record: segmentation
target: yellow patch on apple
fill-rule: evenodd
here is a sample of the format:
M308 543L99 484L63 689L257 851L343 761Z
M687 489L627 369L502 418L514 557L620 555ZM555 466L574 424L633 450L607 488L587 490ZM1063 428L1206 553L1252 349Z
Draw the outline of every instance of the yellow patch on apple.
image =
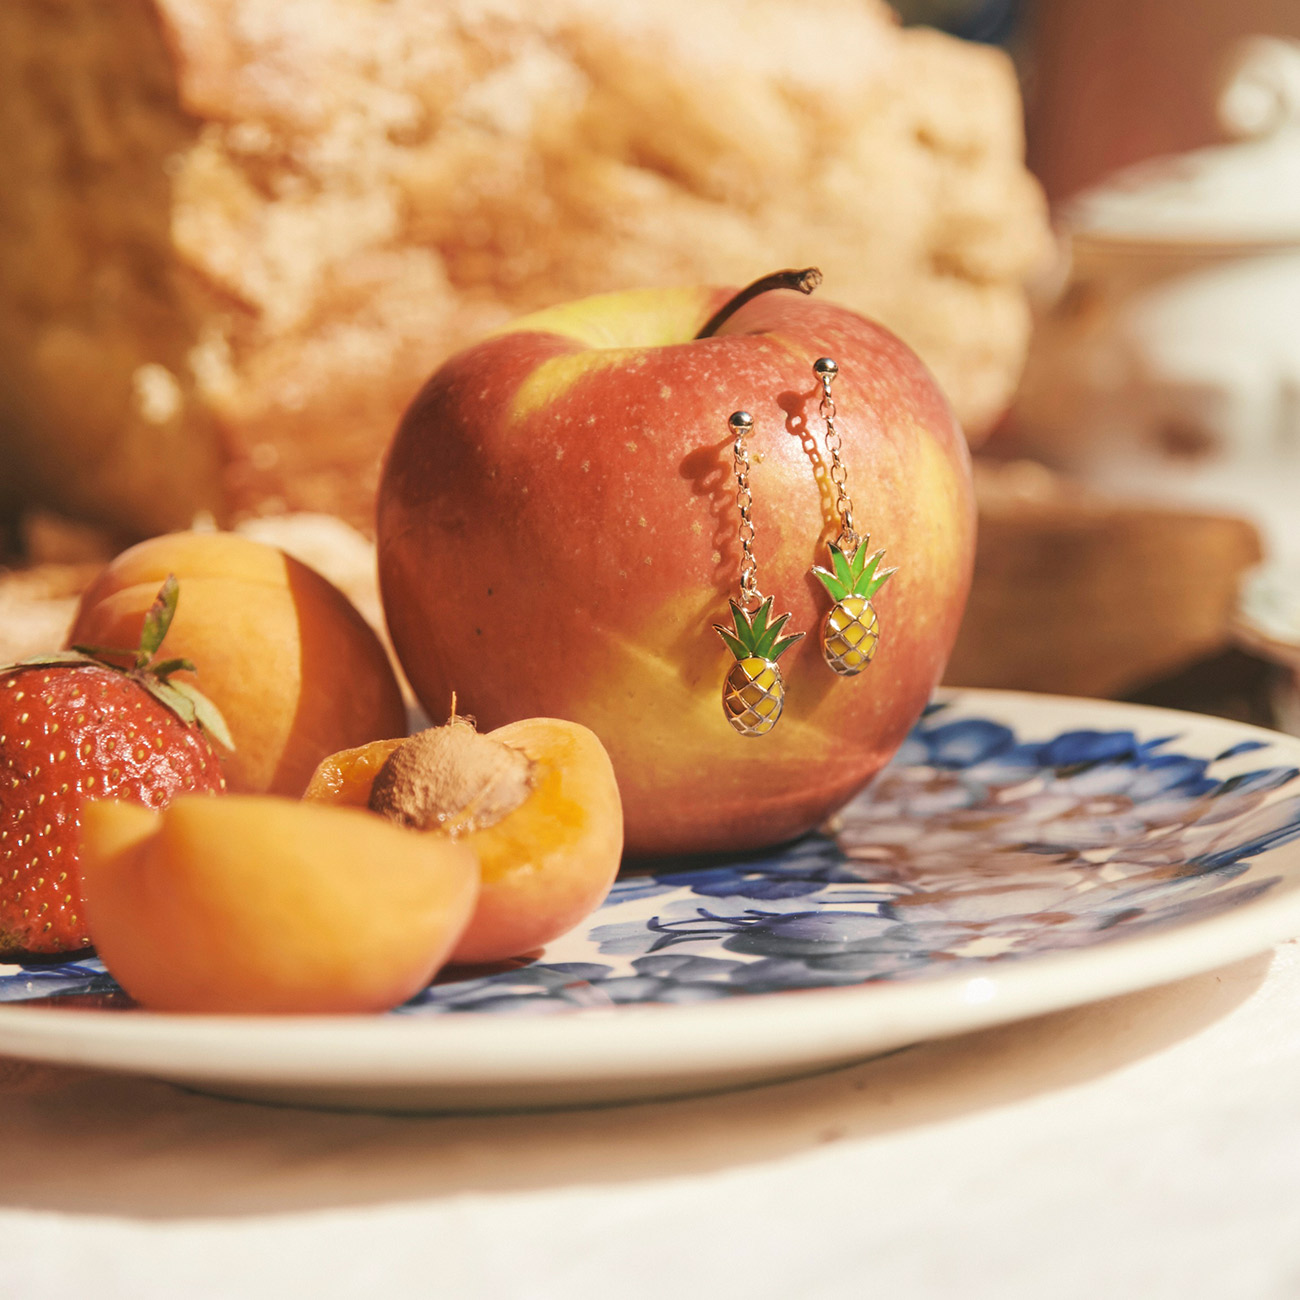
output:
M632 290L600 295L543 309L511 321L488 336L491 340L518 333L552 333L568 338L589 349L656 348L688 341L708 316L715 294L703 287L644 290Z
M564 399L581 380L598 371L634 363L636 355L644 350L635 348L613 348L604 350L587 350L555 356L540 364L524 381L516 391L510 410L510 418L517 423Z

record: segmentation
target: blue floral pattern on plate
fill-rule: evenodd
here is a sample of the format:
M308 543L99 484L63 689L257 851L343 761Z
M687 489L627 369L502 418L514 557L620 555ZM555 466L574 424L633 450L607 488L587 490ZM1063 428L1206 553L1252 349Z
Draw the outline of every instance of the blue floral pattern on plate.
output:
M1300 770L1266 763L1266 740L1240 740L1208 758L1181 752L1177 734L1138 735L1134 730L1068 730L1045 739L1025 739L996 718L962 715L951 702L931 706L882 776L819 833L771 852L715 863L660 866L622 876L589 924L553 945L542 958L487 972L450 971L394 1014L559 1013L637 1003L681 1004L764 993L929 978L1032 956L1084 948L1224 912L1264 894L1281 880L1255 860L1300 837ZM0 1001L121 1007L131 1005L96 959L0 968Z

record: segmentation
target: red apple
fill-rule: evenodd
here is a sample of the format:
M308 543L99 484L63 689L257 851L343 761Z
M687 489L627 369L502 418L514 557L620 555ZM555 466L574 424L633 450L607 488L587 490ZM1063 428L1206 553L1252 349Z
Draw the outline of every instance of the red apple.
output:
M392 638L417 695L434 717L447 714L453 693L485 730L539 714L572 719L595 730L612 757L623 798L628 854L646 856L750 849L792 838L816 825L869 780L896 751L939 679L956 634L971 577L974 511L967 445L946 401L917 355L884 328L849 311L787 290L763 292L697 338L734 291L703 287L609 294L534 313L451 358L429 380L406 414L389 451L378 500L380 583ZM740 546L729 415L740 407L753 414L751 490L759 587L806 637L780 660L786 683L785 715L765 737L741 737L723 716L720 685L734 660L711 625L725 621L739 581ZM822 659L818 632L831 601L811 572L839 531L812 362L825 354L840 365L834 393L856 525L898 570L874 599L882 631L876 659L857 677L839 678Z

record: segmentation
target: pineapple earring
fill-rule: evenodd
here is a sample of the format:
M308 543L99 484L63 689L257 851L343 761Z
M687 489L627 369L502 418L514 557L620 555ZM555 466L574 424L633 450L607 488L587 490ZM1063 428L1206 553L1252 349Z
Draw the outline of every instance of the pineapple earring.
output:
M784 707L784 681L776 660L805 634L779 636L790 615L786 613L772 620L773 597L763 597L757 585L757 564L751 549L755 533L750 517L749 458L746 440L753 427L752 417L742 410L731 414L728 424L735 437L733 447L742 552L740 598L729 600L734 626L730 629L718 624L712 625L736 658L723 683L722 704L727 721L743 736L760 736L774 729Z
M840 456L841 438L835 426L836 409L830 387L838 373L837 363L827 356L814 361L813 370L823 389L819 409L826 426L825 444L830 461L830 476L837 493L836 507L842 526L836 541L829 544L831 568L814 567L812 573L820 580L834 602L822 625L822 650L827 663L836 673L850 677L862 671L873 658L879 641L879 621L871 599L896 569L879 569L885 551L880 550L868 555L869 536L859 537L854 527L853 510L847 484L847 474Z

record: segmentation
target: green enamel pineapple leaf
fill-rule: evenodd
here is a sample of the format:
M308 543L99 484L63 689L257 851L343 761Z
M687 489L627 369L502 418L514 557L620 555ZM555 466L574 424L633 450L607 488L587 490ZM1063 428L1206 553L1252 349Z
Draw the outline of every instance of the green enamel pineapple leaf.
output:
M835 574L819 566L814 566L812 572L824 586L833 601L838 602L844 599L848 592L847 587L839 581Z
M854 593L870 600L889 578L898 571L896 567L881 570L879 566L885 551L881 549L872 554L854 588Z
M774 662L803 636L802 632L786 637L781 637L780 632L791 616L787 613L782 615L769 626L759 642L759 657Z
M868 555L865 543L859 546L850 561L836 544L829 543L833 571L818 566L812 570L834 601L840 602L851 596L859 596L869 601L896 569L879 570L879 565L884 555L883 549Z
M780 632L790 616L788 612L769 624L774 599L769 596L754 613L750 614L733 599L729 602L733 618L734 629L729 629L720 624L713 624L714 629L724 641L737 660L756 658L774 661L800 639L803 633L780 639Z
M853 575L852 565L841 549L833 543L830 547L832 558L832 563L836 579L848 589L852 587Z
M770 652L766 657L769 661L774 662L795 644L804 637L804 633L800 632L784 638L775 643Z
M713 626L738 661L750 657L750 653L742 642L729 630L718 624L714 624Z
M850 572L855 582L862 576L868 560L867 547L868 538L864 538L855 550L850 566ZM879 551L870 556L873 567L879 562L879 558L883 555L883 551Z
M734 600L729 601L734 627L729 629L720 624L713 624L714 629L724 641L738 661L755 655L755 643L757 639L753 625L759 614L771 605L770 599L752 617Z
M831 555L832 570L815 565L812 572L822 583L833 600L837 602L842 600L848 595L852 585L852 576L849 564L841 549L833 542L827 545Z

